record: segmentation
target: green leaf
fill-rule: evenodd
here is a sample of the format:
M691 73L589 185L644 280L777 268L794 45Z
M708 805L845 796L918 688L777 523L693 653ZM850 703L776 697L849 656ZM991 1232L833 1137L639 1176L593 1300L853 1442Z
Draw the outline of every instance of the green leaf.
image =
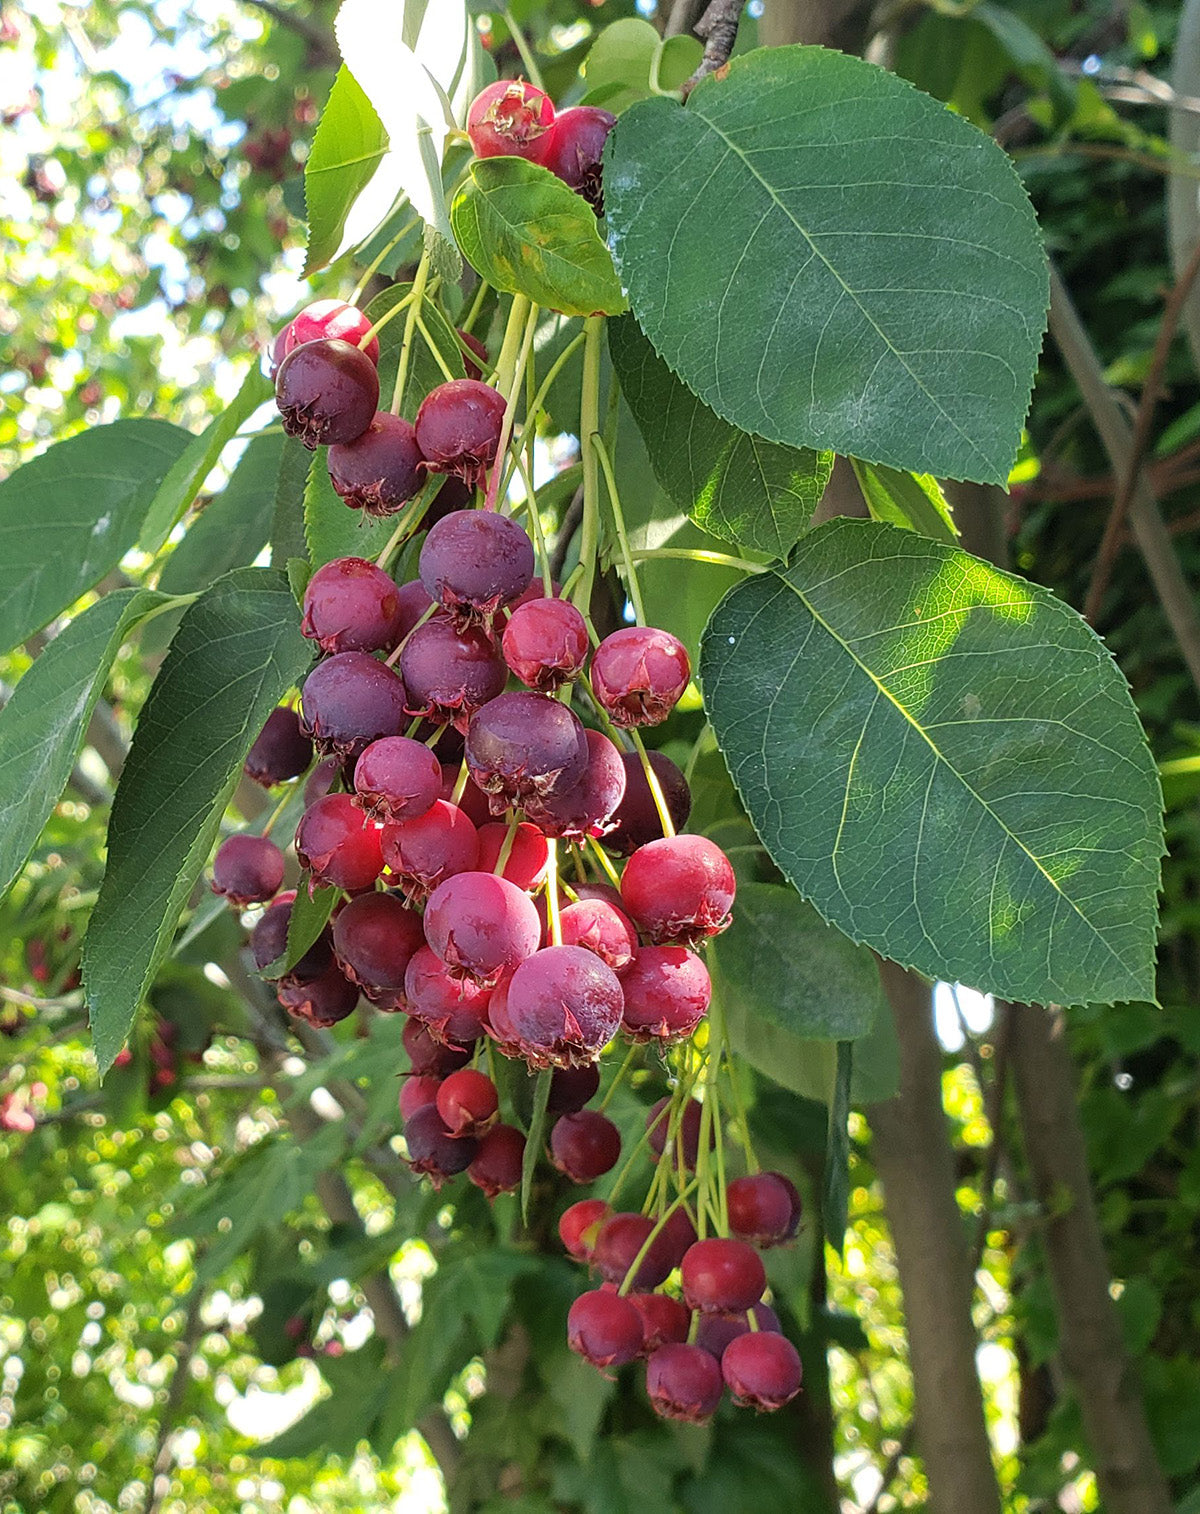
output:
M308 557L314 570L333 559L349 556L372 560L381 552L393 532L396 522L394 518L369 516L365 512L348 507L337 494L330 480L323 450L312 456L304 496L304 518Z
M282 572L245 567L216 582L186 613L143 710L109 819L107 868L84 946L83 973L97 1060L102 1075L121 1049L138 1008L169 945L174 925L205 863L249 747L282 695L300 679L311 660L311 646L300 634L295 603Z
M1162 842L1158 780L1127 687L1102 643L1073 611L1046 591L948 546L877 523L841 518L807 535L786 571L761 575L735 588L716 611L702 641L701 670L706 708L743 802L777 866L833 925L907 967L1021 1001L1069 1004L1153 999L1155 906Z
M829 1121L822 1189L822 1219L826 1242L836 1252L841 1253L847 1221L849 1189L849 1166L850 1144L848 1125L850 1109L853 1056L853 1042L841 1040L837 1043L834 1091L829 1106Z
M465 377L465 370L462 352L453 330L435 304L425 300L420 316L432 341L432 346L417 327L414 331L414 343L400 405L400 413L412 419L427 393L446 380L443 363L454 378ZM378 334L380 353L378 367L382 395L390 401L395 384L408 310L391 321ZM370 302L365 313L373 325L411 292L412 283L399 283L388 288ZM434 354L435 350L442 360L440 364Z
M281 956L261 971L264 978L278 978L291 969L316 941L328 922L334 905L341 896L341 890L331 886L321 886L310 892L305 874L298 888L289 919L286 948Z
M158 583L163 593L186 594L203 590L233 568L251 565L268 540L274 508L276 483L286 439L279 433L252 437L222 491L211 500L197 516L167 560Z
M674 376L629 315L608 324L609 350L622 390L642 434L656 476L664 491L702 527L718 538L784 558L806 529L831 473L834 455L782 446L742 432L719 418Z
M387 149L387 135L369 99L344 64L339 70L319 122L305 167L304 180L308 238L303 275L307 276L328 264L339 250L349 211L375 172Z
M607 217L614 258L640 325L672 370L719 415L739 428L777 442L822 448L939 476L1005 483L1026 411L1049 297L1046 262L1028 198L1007 155L987 136L889 72L822 47L765 48L732 60L727 77L704 78L683 107L659 97L626 111L609 141L605 172Z
M146 509L164 479L189 444L188 433L166 421L145 418L97 426L57 444L18 469L0 485L0 653L6 652L50 621L112 570L136 541Z
M616 314L628 308L606 246L600 237L595 216L588 203L547 170L518 158L502 157L474 161L468 181L455 197L450 218L463 253L479 274L500 291L525 295L537 304L568 315Z
M872 518L954 545L959 534L953 520L950 507L936 479L927 474L919 475L901 472L878 464L870 464L853 457L850 461Z
M695 71L703 56L703 45L694 37L683 33L662 40L651 71L651 87L659 92L679 91Z
M651 23L640 18L628 17L613 22L601 30L581 67L587 91L583 103L602 106L615 114L651 94L650 77L660 46L660 35Z
M303 557L307 551L304 529L304 494L313 455L295 438L284 438L275 485L275 501L271 532L272 566L286 565L289 559Z
M552 1074L547 1068L538 1073L534 1091L533 1107L523 1154L520 1196L522 1220L527 1223L529 1204L533 1179L545 1139L548 1106Z
M151 591L130 589L112 592L74 618L46 647L25 673L0 713L0 895L4 894L21 871L48 816L68 780L95 705L120 645L144 617L167 599Z
M172 467L151 502L138 540L145 551L155 553L162 547L216 464L224 447L248 418L272 394L272 387L255 360L247 371L236 396L210 423L204 431L192 438L183 454Z

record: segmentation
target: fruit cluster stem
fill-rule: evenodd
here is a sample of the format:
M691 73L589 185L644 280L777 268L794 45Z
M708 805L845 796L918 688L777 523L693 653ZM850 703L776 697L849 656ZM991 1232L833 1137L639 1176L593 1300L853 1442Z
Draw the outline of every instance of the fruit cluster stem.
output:
M514 298L513 307L516 311L518 299L522 300L524 308L524 321L518 353L507 386L505 410L495 459L485 501L485 508L492 510L497 508L500 497L500 482L506 471L507 454L524 377L524 373L532 347L540 307L519 296ZM505 393L505 385L500 382L500 366L497 375L497 387ZM507 349L508 336L506 332L505 344ZM501 367L505 361L502 352Z
M600 432L599 396L604 316L589 316L584 323L584 354L581 393L580 443L583 478L583 513L581 528L579 561L583 570L574 592L574 602L587 615L590 607L599 542L599 484L598 457L592 441Z
M429 251L427 247L423 250L415 275L410 295L412 302L408 310L391 406L392 413L398 415L401 409L406 381L408 375L416 330L416 318L423 304L431 263Z
M604 474L615 531L626 572L628 595L634 610L637 624L643 626L647 624L643 600L636 572L634 556L631 549L611 461L602 437L597 432L591 439Z

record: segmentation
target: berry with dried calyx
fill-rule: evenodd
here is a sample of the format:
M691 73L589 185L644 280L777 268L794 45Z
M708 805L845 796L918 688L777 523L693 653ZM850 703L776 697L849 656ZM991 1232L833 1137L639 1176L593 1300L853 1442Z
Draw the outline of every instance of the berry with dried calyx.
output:
M413 1018L423 1023L437 1040L463 1044L474 1041L485 1031L491 991L468 978L452 976L440 958L426 945L421 945L409 962L404 982L404 994L408 1011Z
M283 979L276 988L279 1002L292 1014L319 1028L327 1028L346 1018L356 1007L360 995L356 988L334 964L319 976L301 983Z
M300 728L299 715L288 706L280 706L271 712L251 747L244 764L244 771L251 780L267 788L300 776L312 763L313 745Z
M503 654L511 671L526 685L542 692L553 692L582 673L590 645L586 621L580 611L568 600L542 597L514 604L502 637Z
M403 683L394 671L365 652L342 652L322 660L305 679L301 696L302 727L322 754L356 758L370 743L382 737L400 733L408 721Z
M519 1187L521 1181L526 1140L520 1130L508 1124L500 1123L493 1126L480 1140L479 1149L467 1170L468 1179L490 1199Z
M559 1235L565 1248L574 1259L584 1261L590 1260L599 1231L613 1212L610 1204L601 1199L585 1199L570 1205L560 1218L558 1226Z
M279 848L267 837L239 833L226 839L218 849L213 862L212 890L237 906L268 901L277 893L283 882L284 858Z
M506 405L504 396L490 385L471 379L456 379L440 385L428 394L418 410L415 422L417 443L428 471L451 474L470 487L480 487L495 459L501 435Z
M581 723L569 708L552 697L530 691L516 691L499 695L474 713L467 728L465 755L470 773L479 788L489 795L493 813L502 813L505 808L572 787L583 775L589 761L589 746Z
M546 794L530 796L526 803L527 814L546 834L577 843L589 837L603 837L611 825L612 817L623 797L626 779L620 752L607 737L593 730L586 730L584 734L588 753L587 764L580 779L568 789L556 787Z
M413 819L384 826L382 834L382 856L393 881L411 901L421 902L447 879L455 875L475 870L478 856L478 838L475 826L459 807L439 799L423 814Z
M436 889L430 898L425 913L425 930L428 944L453 973L470 977L489 986L537 951L541 932L537 912L528 895L506 880L490 873L470 871L451 876Z
M545 835L537 826L527 822L522 822L514 829L512 843L500 875L523 890L532 893L544 883L548 865L549 849ZM479 828L479 843L478 868L482 871L495 872L509 833L509 826L502 822L489 822Z
M605 638L593 654L591 669L591 684L597 699L616 725L626 727L656 725L666 719L687 687L691 675L690 662L684 645L668 632L656 628L633 626L619 629Z
M778 1410L800 1392L802 1376L801 1359L794 1345L782 1335L771 1332L757 1331L740 1335L730 1342L721 1357L720 1364L722 1376L736 1403L754 1408L760 1412Z
M458 632L445 615L437 615L412 631L400 654L399 665L407 693L409 712L440 723L453 723L464 732L472 715L503 691L508 671L499 650L481 628L471 627Z
M644 1337L641 1316L627 1299L614 1292L595 1290L579 1296L571 1306L568 1315L568 1342L570 1349L599 1369L627 1364L641 1354Z
M621 1142L618 1129L607 1117L594 1111L584 1109L574 1113L562 1115L554 1124L550 1138L551 1159L556 1168L575 1183L590 1183L613 1168L620 1156Z
M425 477L414 426L402 417L380 410L364 432L352 441L331 446L327 458L330 480L335 491L348 507L361 510L368 516L381 517L395 514L419 492Z
M637 935L632 923L622 911L602 899L580 899L560 912L561 937L564 945L574 945L593 952L620 978L632 964L639 949Z
M428 594L448 612L459 630L470 624L489 626L499 610L517 599L531 583L534 567L534 546L524 529L514 519L489 511L467 509L447 515L430 529L422 546L419 561L420 579Z
M795 1236L801 1215L801 1201L798 1191L788 1178L776 1172L761 1172L733 1179L728 1185L727 1196L729 1227L734 1236L764 1248L780 1244Z
M688 1037L706 1014L711 997L711 979L701 959L687 948L674 946L648 946L640 949L622 977L625 1000L623 1028L634 1040L666 1043Z
M429 1177L438 1189L446 1179L467 1170L478 1151L478 1142L470 1137L456 1137L451 1135L435 1104L419 1108L405 1124L404 1137L412 1171Z
M362 310L355 306L336 299L324 299L312 303L300 311L284 329L280 359L295 348L308 342L325 339L336 338L357 347L370 329L372 322ZM372 335L362 350L373 363L378 364L380 352L378 338Z
M730 910L737 890L733 868L723 850L708 838L696 835L679 835L647 843L632 854L625 867L621 883L622 898L630 915L652 942L692 945L724 930L730 922Z
M699 1316L695 1338L695 1342L720 1360L728 1344L737 1337L751 1330L750 1316L754 1317L755 1327L758 1331L781 1332L781 1324L774 1310L764 1303L758 1303L751 1310L726 1313L707 1313Z
M260 973L285 954L292 907L296 897L294 890L277 895L251 931L251 949L256 967ZM327 927L287 973L281 976L279 983L301 984L319 977L333 965L332 933Z
M672 1342L661 1347L650 1356L647 1367L647 1390L653 1408L660 1417L695 1424L706 1423L718 1407L723 1393L723 1381L720 1368L715 1359L699 1346Z
M550 129L541 141L538 161L591 204L598 215L603 215L602 162L605 143L617 119L611 112L595 106L576 106L557 113Z
M680 1264L683 1295L689 1306L701 1312L735 1312L749 1309L759 1302L766 1287L766 1276L761 1258L753 1248L742 1241L718 1237L698 1241L688 1249Z
M491 1079L481 1072L468 1067L450 1074L440 1085L436 1100L437 1109L450 1135L456 1138L481 1137L498 1119L499 1100L497 1089Z
M680 1301L667 1294L659 1292L631 1292L626 1296L641 1317L643 1336L642 1355L648 1356L665 1344L686 1342L690 1326L690 1313Z
M428 812L439 797L442 783L441 765L435 755L422 743L403 736L389 736L371 743L358 758L355 768L354 779L357 802L371 818L385 822L398 823L418 818Z
M329 884L354 892L372 888L383 867L379 828L366 817L348 794L330 794L318 800L305 811L297 828L295 840L296 855L309 872L314 885Z
M620 980L596 954L576 946L549 946L528 955L517 968L509 984L506 1005L507 1017L520 1055L533 1067L572 1066L593 1061L620 1028L623 999Z
M312 341L296 347L282 360L275 379L276 400L286 434L300 440L310 451L321 445L351 442L364 433L375 416L379 397L379 378L373 361L355 346L337 339Z
M618 855L628 856L639 847L664 836L661 819L638 752L625 752L620 754L626 777L624 793L613 814L610 828L604 838L605 847ZM647 753L650 766L657 777L674 831L680 831L687 822L691 808L690 790L684 774L672 760L660 751L652 750Z
M433 1077L440 1080L468 1062L471 1054L467 1049L440 1043L431 1036L426 1026L416 1020L410 1020L403 1025L402 1042L410 1058L412 1074Z
M424 939L419 916L406 908L394 895L373 891L354 898L337 913L332 926L335 953L343 972L369 996L376 991L398 991L404 987L406 970L413 955L423 944Z
M479 157L518 156L538 162L542 143L555 118L553 103L543 91L522 80L499 80L482 90L472 102L467 114L467 130L473 151Z
M396 644L399 634L399 600L397 586L388 574L372 563L358 557L345 557L326 562L312 575L304 591L301 633L314 640L324 653L371 652L390 649Z
M594 1062L578 1067L556 1069L552 1075L547 1106L548 1113L573 1114L583 1109L597 1093L600 1082L600 1069Z

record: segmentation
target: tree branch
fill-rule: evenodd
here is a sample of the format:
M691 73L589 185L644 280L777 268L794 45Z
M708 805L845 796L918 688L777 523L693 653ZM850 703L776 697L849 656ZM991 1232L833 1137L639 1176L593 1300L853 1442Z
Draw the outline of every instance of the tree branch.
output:
M744 0L711 0L693 28L696 34L705 41L704 53L698 67L683 87L685 98L705 76L719 72L727 65L737 37Z
M170 1490L171 1442L187 1388L190 1363L203 1330L201 1315L204 1291L198 1282L193 1288L189 1299L185 1321L175 1352L175 1363L166 1399L161 1413L150 1482L143 1514L157 1514Z
M315 63L337 64L339 57L335 39L327 30L300 13L268 0L244 0L247 4L267 15L276 23L294 32L305 40L313 51Z

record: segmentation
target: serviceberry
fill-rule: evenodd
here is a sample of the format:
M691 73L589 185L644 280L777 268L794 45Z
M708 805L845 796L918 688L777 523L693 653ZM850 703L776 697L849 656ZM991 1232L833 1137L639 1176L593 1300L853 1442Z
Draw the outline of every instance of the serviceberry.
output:
M628 856L639 847L664 835L661 819L638 752L625 752L620 754L626 777L625 791L612 816L611 826L604 838L606 848L621 856ZM691 808L690 790L684 775L675 763L662 752L652 750L646 755L658 780L674 830L679 831L687 822Z
M402 1042L410 1058L412 1074L433 1077L439 1081L469 1061L471 1052L463 1048L440 1043L433 1038L425 1025L416 1020L408 1020L403 1027Z
M420 580L430 596L446 610L459 630L471 624L489 626L499 610L514 601L530 584L534 568L534 547L523 527L513 519L490 511L469 509L447 515L430 529L422 546L419 561Z
M428 1028L435 1039L459 1043L473 1042L484 1031L491 991L469 979L453 977L440 959L427 945L422 945L411 958L405 976L404 993L409 1013Z
M286 434L299 439L311 451L320 445L352 442L368 428L376 412L379 396L379 378L373 361L355 346L337 339L311 341L293 349L282 361L275 377L276 401Z
M589 837L602 837L609 828L613 814L623 797L626 779L620 752L607 737L593 730L586 730L587 764L580 779L568 789L556 788L546 794L530 796L526 804L527 814L549 835L577 843Z
M429 945L454 973L470 977L489 985L537 951L541 932L537 912L528 895L506 880L490 873L471 871L459 873L439 885L430 898L425 913L425 932Z
M455 379L438 386L426 396L416 415L415 428L417 443L429 471L451 474L472 488L481 485L496 457L506 406L504 396L490 385L471 379Z
M297 347L311 341L335 338L357 346L370 329L372 323L365 313L355 306L333 298L312 302L296 315L282 333L283 347L280 358ZM362 350L373 363L378 363L380 352L378 337L372 336Z
M695 1424L706 1423L718 1407L723 1393L723 1381L720 1368L715 1359L700 1347L683 1343L671 1342L662 1346L650 1356L647 1367L647 1391L653 1408L660 1417Z
M521 1182L526 1141L520 1130L508 1124L500 1123L493 1126L480 1140L478 1152L467 1169L467 1178L491 1200L499 1194L517 1189Z
M342 778L344 764L340 757L325 757L317 764L306 781L304 791L304 804L306 808L318 799L332 791Z
M517 968L508 987L506 1010L520 1054L533 1066L569 1066L593 1061L620 1028L623 1000L621 984L613 972L596 954L576 946L551 946L530 954Z
M442 723L453 722L464 731L472 714L497 696L504 688L508 671L499 650L482 629L473 626L457 632L448 617L438 615L413 630L400 653L399 665L407 693L409 712Z
M641 1318L643 1337L641 1354L647 1356L670 1342L681 1343L686 1341L690 1325L690 1313L680 1301L667 1294L659 1292L631 1292L626 1296Z
M435 613L441 613L419 579L414 579L399 585L397 589L400 609L400 632L398 640L404 640L418 625Z
M403 736L382 737L370 744L359 757L355 766L354 781L357 802L371 818L386 822L397 823L419 818L430 810L439 797L442 784L441 766L436 756L422 743Z
M394 883L414 902L421 902L449 877L476 869L479 842L476 828L461 809L443 800L435 800L427 811L414 819L384 826L382 834L382 856Z
M470 1067L451 1073L439 1087L436 1099L436 1107L450 1134L456 1138L482 1136L498 1118L499 1100L495 1084L484 1074Z
M467 114L467 130L473 151L479 157L518 156L537 162L542 141L556 118L553 104L545 93L525 81L499 80L482 90L472 102Z
M478 358L480 363L487 365L490 361L487 347L480 338L460 328L456 328L457 334L461 342ZM483 369L463 352L465 376L470 379L481 379Z
M324 653L359 652L367 653L392 648L399 638L399 599L397 586L388 574L372 563L357 557L333 559L316 570L304 589L301 633L315 641Z
M313 756L313 744L301 730L298 713L287 706L280 706L271 712L245 758L244 771L251 780L267 788L299 776L310 767Z
M711 997L711 981L705 965L694 952L678 946L648 946L640 949L622 977L625 1000L623 1027L633 1040L671 1042L689 1036L706 1013Z
M281 1004L291 1013L317 1027L326 1028L344 1019L354 1010L359 998L359 991L335 965L329 968L319 976L303 982L281 980L277 988L277 996Z
M302 727L321 753L342 758L357 757L374 739L399 733L407 722L404 686L397 673L365 652L342 652L322 660L305 679L301 699Z
M438 1089L441 1081L438 1077L427 1074L414 1074L405 1077L402 1083L399 1098L399 1111L402 1121L407 1123L418 1109L435 1104Z
M528 822L521 822L513 833L512 843L500 875L530 894L541 887L546 875L549 853L546 837L538 827ZM495 872L509 832L509 826L502 822L489 822L479 828L479 850L477 867L482 871Z
M514 605L502 635L502 651L509 668L524 684L543 692L552 692L580 675L590 646L587 625L581 613L570 601L556 598L535 598Z
M499 695L476 711L467 728L465 755L472 778L489 797L494 813L501 813L510 805L521 805L529 798L541 798L558 789L568 789L578 782L588 765L589 747L582 725L569 708L550 696L529 691L517 691Z
M361 510L368 516L381 517L395 514L419 492L425 478L414 426L402 417L380 410L361 435L351 441L330 446L327 457L330 480L335 491L348 507Z
M765 1304L757 1303L751 1310L726 1313L705 1313L698 1317L695 1342L720 1360L730 1341L751 1330L750 1316L754 1317L756 1330L780 1333L781 1325L775 1311Z
M251 949L256 967L261 973L285 953L292 909L296 896L294 890L277 895L251 931ZM318 978L333 965L332 933L327 927L289 971L278 980L282 983L300 984Z
M406 970L413 955L424 943L420 916L405 907L394 895L372 891L350 900L336 915L332 927L335 953L343 973L365 991L398 991L404 987Z
M720 1360L722 1377L737 1404L752 1407L759 1411L773 1411L782 1407L800 1392L802 1376L801 1358L794 1345L782 1335L760 1330L739 1335L728 1344Z
M621 893L629 914L652 942L692 945L725 929L730 921L730 910L737 889L733 869L723 850L708 838L696 835L679 835L647 843L631 855L622 874Z
M558 1231L564 1247L575 1260L590 1260L599 1231L613 1212L611 1206L606 1201L598 1199L585 1199L572 1204L565 1210L558 1223Z
M371 822L346 794L330 794L318 800L304 812L296 831L295 850L302 865L309 870L313 884L330 884L354 893L372 887L383 868L379 828Z
M655 725L666 719L687 687L691 674L689 658L683 644L669 633L660 629L634 626L621 628L605 638L594 653L591 666L591 684L596 697L615 724L625 727Z
M555 1167L574 1182L580 1184L592 1182L613 1168L620 1156L621 1141L618 1129L607 1117L595 1111L584 1109L574 1113L562 1115L554 1124L550 1138L551 1159Z
M574 1114L583 1109L595 1095L600 1086L600 1071L597 1064L589 1063L580 1067L556 1069L552 1075L547 1106L549 1112L559 1114Z
M801 1200L795 1187L784 1175L773 1172L761 1172L733 1179L728 1185L727 1192L729 1227L734 1236L762 1247L778 1245L795 1236L801 1213Z
M470 1137L456 1137L449 1131L435 1104L418 1108L404 1126L404 1137L408 1150L408 1158L413 1171L430 1177L435 1187L439 1188L445 1179L467 1170L478 1151L478 1142Z
M644 1336L641 1315L627 1299L614 1292L595 1290L578 1296L568 1311L567 1330L569 1348L598 1369L627 1364L641 1354Z
M637 935L632 923L622 911L604 900L582 899L565 907L560 914L562 944L578 946L596 953L620 978L632 964L638 949Z
M449 763L442 761L442 785L439 797L450 802L456 802L478 828L490 823L491 813L487 797L468 776L457 801L452 801L451 796L458 785L462 766L459 762Z
M540 145L539 162L587 200L599 215L603 215L602 160L606 140L617 120L611 112L595 106L575 106L558 113Z
M595 1240L591 1260L603 1278L619 1286L623 1283L648 1240L649 1244L630 1280L630 1286L640 1291L646 1291L658 1287L667 1277L674 1267L669 1248L661 1244L659 1235L649 1240L656 1227L655 1219L633 1212L617 1212L604 1222Z
M228 837L219 847L214 857L212 885L213 891L237 906L268 901L277 893L283 882L285 858L279 848L268 837L243 834Z
M703 1313L748 1310L760 1300L766 1286L766 1276L761 1258L752 1247L739 1240L717 1237L698 1241L686 1251L680 1264L681 1279L684 1298L690 1307Z

